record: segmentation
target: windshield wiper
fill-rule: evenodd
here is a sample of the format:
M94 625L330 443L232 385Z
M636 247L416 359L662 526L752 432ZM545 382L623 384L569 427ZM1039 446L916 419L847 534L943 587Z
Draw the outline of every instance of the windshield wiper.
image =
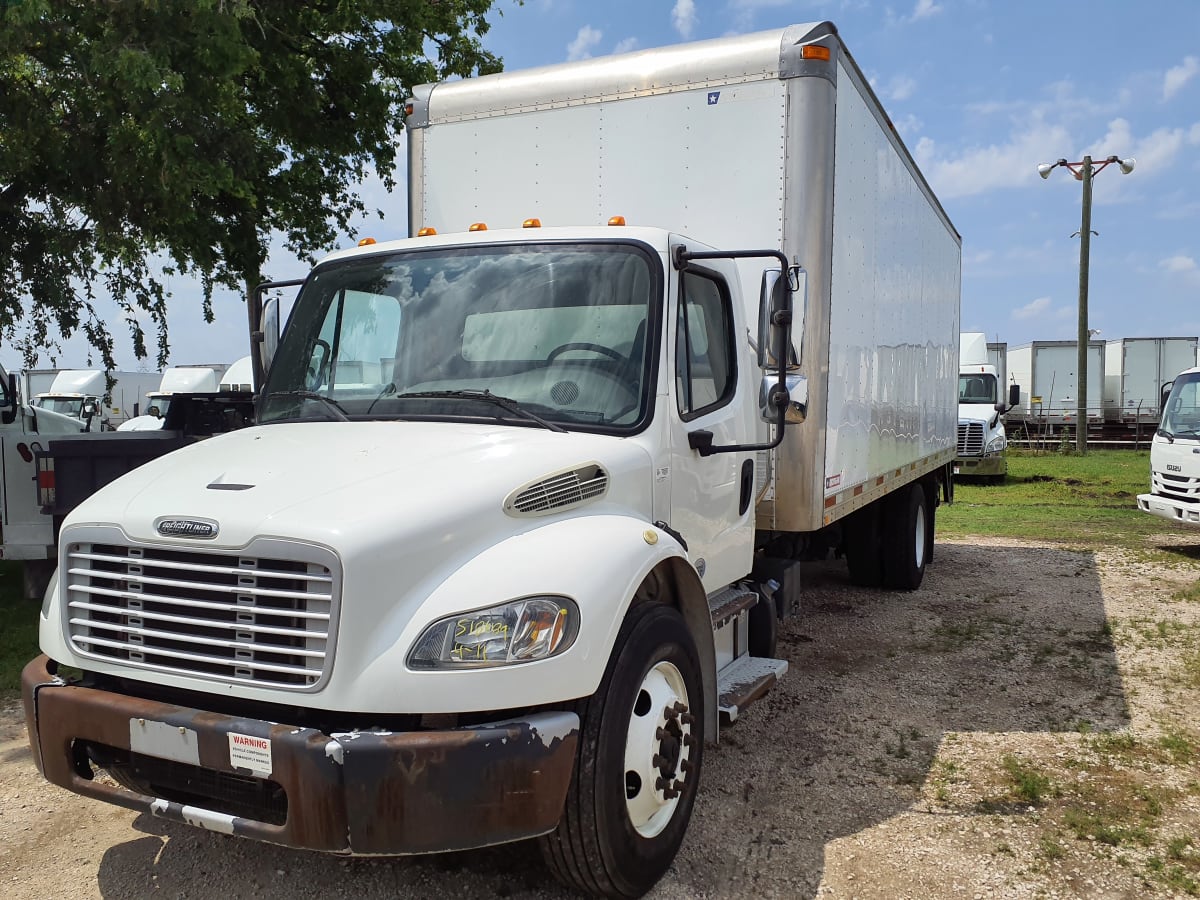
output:
M329 411L333 414L334 418L340 421L350 421L350 418L343 407L331 398L310 390L291 390L274 392L267 395L267 399L278 397L297 397L303 399L321 401Z
M513 399L495 394L486 389L482 391L474 390L446 390L399 393L392 395L391 399L425 398L432 399L463 399L488 402L555 432L566 433L566 429L552 422L546 420L525 408Z

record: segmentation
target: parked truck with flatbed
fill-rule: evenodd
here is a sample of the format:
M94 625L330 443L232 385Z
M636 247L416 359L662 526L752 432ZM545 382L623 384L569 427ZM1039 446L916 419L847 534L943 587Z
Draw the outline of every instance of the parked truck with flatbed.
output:
M82 794L213 830L338 854L424 854L536 837L553 872L586 894L640 896L668 869L692 815L706 744L768 691L789 665L776 655L776 622L799 603L798 559L842 552L856 582L903 590L918 588L932 554L934 509L951 492L957 410L960 239L832 25L818 24L417 88L408 117L410 238L333 253L307 275L274 353L274 305L248 304L265 372L255 426L215 437L148 463L84 500L61 525L59 574L41 609L41 656L24 670L23 694L35 760L48 780Z

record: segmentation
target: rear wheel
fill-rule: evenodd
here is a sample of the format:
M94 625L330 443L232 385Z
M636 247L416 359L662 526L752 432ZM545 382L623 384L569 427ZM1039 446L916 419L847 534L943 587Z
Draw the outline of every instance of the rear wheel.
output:
M927 560L929 541L929 518L925 491L918 482L899 489L885 499L884 522L883 582L886 587L903 590L915 590L922 581Z
M539 840L545 862L559 879L582 892L605 897L639 897L652 887L669 867L682 841L696 798L703 752L704 697L696 647L681 616L674 608L648 601L634 606L625 619L599 690L579 704L581 730L578 756L563 815L555 831Z

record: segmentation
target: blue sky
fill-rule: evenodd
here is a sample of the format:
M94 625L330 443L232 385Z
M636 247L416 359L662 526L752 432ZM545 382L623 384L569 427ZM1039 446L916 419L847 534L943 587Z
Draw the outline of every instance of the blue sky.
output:
M1061 169L1039 179L1036 164L1066 158L1136 157L1136 170L1127 176L1111 165L1094 180L1089 321L1104 340L1137 336L1200 335L1200 1L1182 0L1063 2L1059 0L928 0L812 2L801 0L525 0L497 0L485 44L514 69L828 19L834 22L963 237L962 326L1016 346L1034 340L1074 339L1077 326L1078 268L1082 186ZM244 305L233 294L217 297L215 326L202 325L196 288L177 282L170 314L172 362L230 361L247 351ZM388 214L363 230L381 240L406 236L404 187L391 196L369 185L365 197ZM279 253L272 257L272 277L299 277L304 267ZM86 348L73 339L58 363L82 366ZM118 333L118 363L136 369L128 340Z

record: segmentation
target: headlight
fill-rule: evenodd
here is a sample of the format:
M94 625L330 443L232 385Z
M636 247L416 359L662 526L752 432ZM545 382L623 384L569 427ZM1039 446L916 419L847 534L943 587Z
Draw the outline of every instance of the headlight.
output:
M511 601L497 606L455 615L438 621L425 630L409 654L408 666L418 669L456 669L500 666L545 659L563 652L571 646L579 631L579 611L573 601L559 596L534 596Z
M985 452L987 454L993 454L1001 452L1006 448L1006 436L1001 435L988 442Z

